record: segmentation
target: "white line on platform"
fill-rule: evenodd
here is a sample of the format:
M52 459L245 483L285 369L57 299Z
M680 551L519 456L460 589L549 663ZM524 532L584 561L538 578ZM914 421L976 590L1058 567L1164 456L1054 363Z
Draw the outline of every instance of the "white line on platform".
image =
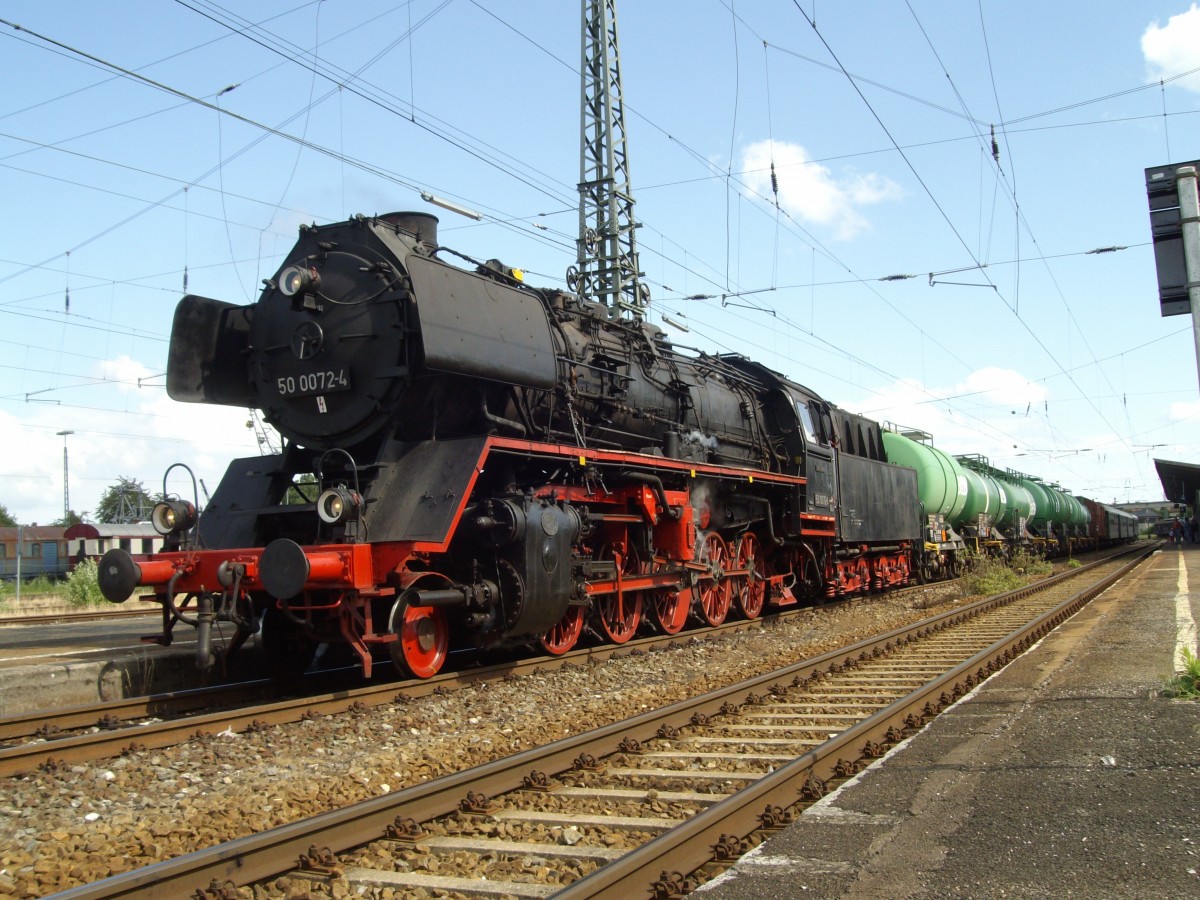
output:
M1178 555L1178 568L1177 591L1175 598L1177 629L1177 635L1174 659L1174 670L1178 673L1184 672L1185 667L1184 649L1196 653L1197 634L1195 621L1191 613L1188 581L1184 561L1184 555L1182 551Z
M127 646L86 648L82 648L70 651L36 653L23 656L4 657L2 661L6 663L19 662L28 660L65 658L70 657L82 657L91 655L127 651L135 651L149 647L151 648L157 646L152 644L137 644ZM196 643L194 641L176 640L171 645L174 649Z

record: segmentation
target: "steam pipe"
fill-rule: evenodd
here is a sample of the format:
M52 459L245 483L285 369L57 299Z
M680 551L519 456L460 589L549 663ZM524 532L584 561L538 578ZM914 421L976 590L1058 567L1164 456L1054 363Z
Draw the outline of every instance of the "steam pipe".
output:
M211 638L212 627L215 616L213 609L212 594L207 591L203 591L199 594L198 601L196 665L201 672L207 672L212 666L214 662Z
M764 518L767 525L768 536L770 541L776 546L782 546L784 541L777 537L774 528L772 512L769 500L765 497L750 495L742 495L742 499L763 504L766 508L766 514Z
M523 437L527 434L527 429L523 424L507 418L494 414L488 409L486 397L481 397L481 411L485 420L500 427L513 430L518 434Z
M678 520L682 517L682 507L678 505L669 505L661 479L657 476L650 473L627 471L621 474L621 479L637 484L643 484L652 488L659 503L671 519Z

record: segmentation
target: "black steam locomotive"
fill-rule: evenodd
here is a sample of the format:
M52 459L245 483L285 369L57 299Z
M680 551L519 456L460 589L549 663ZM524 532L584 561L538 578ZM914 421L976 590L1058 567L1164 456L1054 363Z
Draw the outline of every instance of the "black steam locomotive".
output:
M101 563L101 588L116 603L144 585L164 608L163 643L179 620L200 628L200 665L212 665L210 629L219 620L236 624L235 648L262 626L262 642L278 669L305 668L319 642L352 647L367 676L385 648L400 671L425 678L439 671L450 649L532 644L563 654L587 631L606 641L625 642L643 626L674 634L690 621L715 625L734 613L753 619L766 609L906 584L923 567L925 525L913 469L887 463L879 424L839 409L781 375L740 355L680 352L657 327L564 292L527 286L521 272L491 260L466 270L441 258L434 216L406 212L307 228L256 304L243 306L187 295L176 311L169 353L168 392L176 400L254 407L286 438L281 454L235 460L197 522L194 504L174 498L159 505L153 517L170 546L146 561L113 550Z

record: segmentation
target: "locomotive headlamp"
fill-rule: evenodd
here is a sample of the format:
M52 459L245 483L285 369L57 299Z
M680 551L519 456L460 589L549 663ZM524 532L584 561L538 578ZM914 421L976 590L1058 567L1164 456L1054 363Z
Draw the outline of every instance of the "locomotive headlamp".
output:
M152 509L151 522L156 531L164 536L183 532L192 528L196 521L196 509L192 504L181 500L165 500L160 502Z
M320 283L320 275L315 269L296 266L289 266L280 273L279 282L279 289L285 296L290 297L309 292L315 289Z
M357 519L361 510L362 498L358 493L343 486L338 486L324 491L317 500L317 512L322 521L328 524L334 524Z

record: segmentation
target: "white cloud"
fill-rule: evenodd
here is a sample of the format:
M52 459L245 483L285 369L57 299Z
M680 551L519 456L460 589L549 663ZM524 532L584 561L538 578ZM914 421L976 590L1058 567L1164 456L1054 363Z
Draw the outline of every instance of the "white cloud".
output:
M1155 81L1173 76L1200 67L1200 10L1194 2L1189 10L1169 18L1166 26L1161 26L1156 22L1149 24L1141 39L1141 46L1147 65L1148 80ZM1191 78L1181 81L1180 86L1200 92L1200 79Z
M1169 407L1169 414L1172 419L1178 421L1191 421L1200 420L1200 402L1172 402Z
M21 523L48 523L63 514L63 437L57 433L68 429L70 507L77 512L94 511L103 492L123 476L139 480L152 495L162 490L164 473L172 463L185 462L212 492L231 458L258 454L254 433L246 427L248 412L240 408L175 402L166 397L161 374L127 355L97 362L89 373L105 382L49 396L62 398L62 405L47 403L32 405L22 418L0 411L0 444L8 449L0 461L0 501ZM168 490L191 499L192 483L185 470L175 469L168 483Z
M159 372L159 377L153 378L155 374L142 363L126 355L121 355L114 359L98 361L92 367L91 373L94 378L115 383L123 391L137 391L140 381L143 385L151 382L160 385L165 381Z
M759 141L745 147L742 154L742 166L746 185L759 196L773 197L770 167L773 158L779 189L779 203L784 210L809 224L830 227L838 239L848 239L870 226L859 208L897 198L902 194L899 185L884 176L874 173L852 174L836 177L830 169L811 160L807 150L798 143Z
M1013 370L994 367L986 367L970 374L964 383L954 389L964 393L978 393L984 396L985 401L1019 406L1042 403L1046 398L1047 393L1044 387Z
M904 428L918 429L930 434L934 445L951 454L979 454L995 459L1012 455L1014 443L1020 448L1045 445L1046 422L1042 406L1048 395L1043 385L1031 381L1016 370L988 367L970 373L962 382L948 386L922 385L917 379L903 379L875 392L861 410L868 417Z

